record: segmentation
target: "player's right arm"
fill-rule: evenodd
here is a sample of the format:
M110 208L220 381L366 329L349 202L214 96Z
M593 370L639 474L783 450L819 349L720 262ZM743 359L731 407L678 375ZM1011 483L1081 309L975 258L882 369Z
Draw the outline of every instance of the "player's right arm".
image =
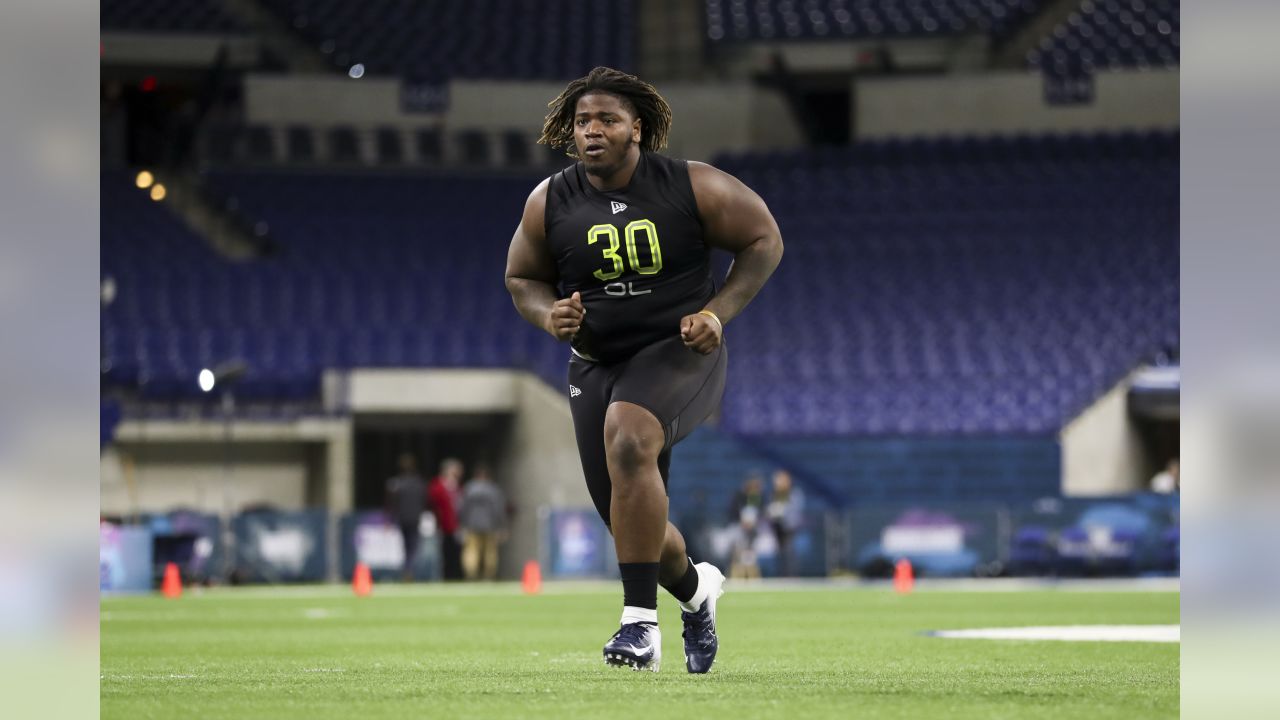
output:
M518 311L530 323L546 331L559 340L569 340L579 331L585 313L579 293L575 292L570 298L559 299L556 287L558 274L554 259L551 255L545 231L545 213L547 192L550 182L549 178L538 185L527 199L521 221L515 232L509 248L505 277L506 286Z

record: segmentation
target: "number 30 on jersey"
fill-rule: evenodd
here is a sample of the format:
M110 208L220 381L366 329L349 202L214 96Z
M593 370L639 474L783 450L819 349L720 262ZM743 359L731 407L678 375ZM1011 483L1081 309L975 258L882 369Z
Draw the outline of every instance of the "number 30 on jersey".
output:
M662 257L657 230L653 222L647 219L632 221L626 225L623 232L626 248L626 259L631 269L636 273L643 276L656 275L662 270ZM617 227L612 224L599 224L589 228L587 239L589 246L601 241L608 241L608 246L603 248L603 258L610 263L604 268L594 271L593 275L600 280L607 282L620 277L625 270L624 259L619 253L621 243ZM637 246L641 232L648 245L650 259L648 265L641 264Z

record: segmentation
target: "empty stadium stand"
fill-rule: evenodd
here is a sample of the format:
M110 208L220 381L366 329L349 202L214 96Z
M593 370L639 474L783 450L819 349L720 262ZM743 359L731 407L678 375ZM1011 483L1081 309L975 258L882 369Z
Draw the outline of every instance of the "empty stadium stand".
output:
M634 2L586 2L582 0L551 0L535 3L518 0L439 0L431 3L414 0L366 0L355 3L338 0L263 0L280 17L341 69L360 62L369 75L399 75L419 80L441 82L450 78L519 79L566 79L580 76L585 68L601 65L634 70L634 39L632 35Z
M1028 51L1027 66L1058 75L1086 74L1099 70L1114 70L1124 68L1174 68L1180 63L1180 0L1083 0L1078 10L1043 39L1038 47Z
M724 409L724 427L743 434L931 435L1054 432L1146 358L1178 344L1178 219L1177 134L1126 135L894 141L861 144L852 149L724 157L720 165L757 190L771 206L787 242L787 258L752 308L731 329L730 342L753 362L734 364Z
M1044 0L892 0L705 0L707 39L713 43L734 43L764 41L846 40L853 38L931 37L972 33L987 33L996 36L1007 35L1032 16L1045 4Z
M220 0L102 0L100 21L102 29L114 31L147 32L239 34L247 32L246 28L223 9Z
M720 428L733 435L758 437L1051 435L1144 360L1178 344L1177 133L1123 135L888 141L831 150L725 156L718 162L764 196L781 225L788 252L776 276L727 334L733 357ZM121 174L103 175L103 271L119 285L118 298L102 315L109 384L137 384L143 396L161 399L198 395L194 379L200 367L238 357L251 365L241 393L258 399L314 397L322 368L364 366L514 367L532 369L556 387L563 383L565 349L519 319L501 282L506 246L535 176L473 178L235 171L209 178L248 214L267 222L281 251L269 258L236 264L219 257Z

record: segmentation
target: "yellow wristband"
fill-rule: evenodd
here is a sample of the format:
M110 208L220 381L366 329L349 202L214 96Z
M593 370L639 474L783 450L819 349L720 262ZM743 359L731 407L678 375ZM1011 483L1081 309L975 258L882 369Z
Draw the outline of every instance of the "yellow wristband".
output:
M720 328L722 332L724 327L723 323L719 317L713 312L707 309L703 309L698 312L698 314L703 314L708 316L712 318L716 321Z

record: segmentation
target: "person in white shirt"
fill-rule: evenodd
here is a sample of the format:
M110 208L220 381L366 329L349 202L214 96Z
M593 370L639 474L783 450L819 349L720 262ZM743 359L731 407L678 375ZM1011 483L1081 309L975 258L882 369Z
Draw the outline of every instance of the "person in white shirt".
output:
M1152 492L1164 494L1171 494L1179 492L1180 488L1179 473L1179 462L1178 458L1172 458L1167 464L1165 469L1155 475L1152 479L1150 484Z

